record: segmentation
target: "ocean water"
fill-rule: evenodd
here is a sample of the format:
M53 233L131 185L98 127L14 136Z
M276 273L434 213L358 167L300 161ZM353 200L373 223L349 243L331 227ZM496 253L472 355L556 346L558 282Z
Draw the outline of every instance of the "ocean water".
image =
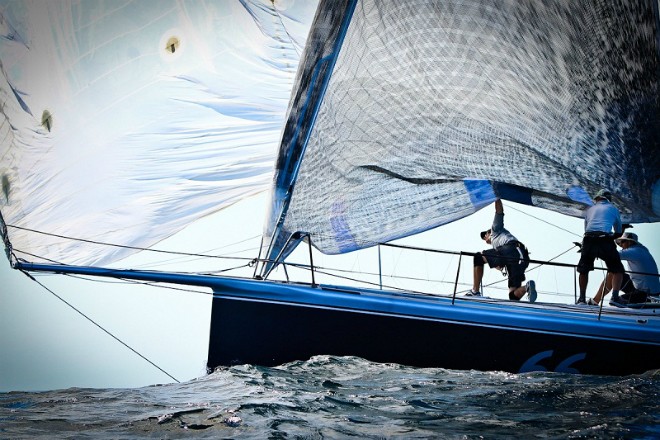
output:
M189 382L132 389L71 389L43 392L13 392L0 394L0 438L15 439L29 438L58 439L110 438L117 439L150 438L314 439L355 438L385 439L446 438L450 439L569 438L625 438L660 439L660 371L625 377L582 376L552 373L521 374L412 368L394 364L379 364L352 357L319 356L306 361L270 368L247 365L219 369L211 374Z

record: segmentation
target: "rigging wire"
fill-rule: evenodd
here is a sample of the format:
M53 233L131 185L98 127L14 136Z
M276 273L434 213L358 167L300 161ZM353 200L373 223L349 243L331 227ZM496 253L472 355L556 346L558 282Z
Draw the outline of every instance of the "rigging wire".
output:
M181 257L177 256L172 258L162 260L152 263L146 263L133 266L134 268L145 267L153 267L165 265L177 262L191 262L203 259L204 257L196 257L185 260ZM215 252L235 246L246 242L260 238L260 235L257 235L222 246L202 251L203 255L207 254L209 252ZM223 255L224 258L232 258L231 256L248 252L254 252L258 250L258 247L255 247L247 249L243 249L230 252L225 252Z
M145 267L152 268L160 266L166 266L175 263L188 263L196 261L202 260L206 257L192 257L189 259L185 259L185 257L178 256L168 259L166 259L155 262L150 262L141 264L137 264L132 266L134 268L143 268ZM244 254L247 252L256 252L260 248L256 247L254 248L244 249L226 253L221 258L228 259L236 259L242 258L238 256L234 257L234 255L239 254ZM210 250L213 251L217 250L222 248L217 248ZM233 245L230 245L222 247L225 248ZM246 258L248 257L241 257Z
M20 270L24 274L88 321L93 324L108 335L179 384L179 380L139 352L120 339L108 330L103 327L79 309L46 286L26 271ZM112 244L89 240L63 236L44 232L12 225L6 225L6 226L46 235L53 236L60 238L102 245L151 251L155 252L188 256L199 257L224 258L230 258L236 260L250 260L247 264L216 271L216 273L221 273L252 265L253 258L230 257L226 257L198 254L159 250ZM179 291L207 294L207 295L212 293L202 291L171 286L158 283L142 282L132 280L120 279L122 283L140 285L145 285ZM63 264L60 262L16 249L13 249L11 253L17 261L18 260L13 251L57 264ZM81 276L69 275L73 278L99 282L110 283L108 279L103 281Z
M13 228L59 238L94 244L129 249L174 255L177 255L193 257L212 258L225 259L235 259L252 260L252 258L246 257L230 257L215 255L211 255L195 253L190 253L178 251L172 251L148 248L125 245L116 244L92 240L66 236L36 230L19 226L7 224L7 227L11 227Z
M528 216L533 218L539 221L547 224L561 230L578 237L582 237L582 235L576 233L564 228L552 223L535 216L525 212L512 206L508 204L506 206L507 210L511 209Z
M371 276L378 276L378 273L371 272L357 271L319 266L315 266L315 271L321 274L336 278L363 284L379 287L380 284L352 277L339 275L340 273L349 274L357 274ZM406 280L411 281L418 281L436 283L452 284L455 282L436 279L400 276L389 274L389 278ZM383 287L395 290L408 291L416 293L429 293L410 289L406 289L391 285L383 285ZM308 265L293 263L285 263L289 266L305 270L311 270ZM550 259L545 263L549 263L553 261L577 247L575 245ZM484 285L484 287L490 287L504 282L506 278ZM544 263L540 263L525 272L529 272L538 269L546 264ZM458 284L465 286L469 284L463 282ZM557 293L555 295L562 295Z
M29 256L45 261L55 264L59 264L62 265L64 264L56 260L51 259L38 255L25 251L23 251L19 249L14 249L14 250L22 255L26 255ZM17 262L18 261L25 261L24 259L20 258L20 259L16 257Z
M80 310L70 303L25 271L21 270L21 272L38 284L47 291L80 315L111 337L147 362L172 379L179 384L181 382L172 375L133 348L96 322Z
M331 268L320 266L315 266L314 270L325 275L337 278L376 286L380 286L379 284L351 277L338 275L339 273L356 274L376 277L380 275L379 273L363 271L358 271L345 269ZM454 284L454 281L447 281L439 279L422 278L418 277L394 275L390 274L383 274L383 276L393 279L398 279L410 281L417 281L430 283L449 284ZM299 269L310 270L309 266L305 265L286 263L287 266L295 267ZM389 285L382 285L386 287L399 290L405 290L410 291L410 289L404 289ZM460 284L467 285L464 282Z
M210 275L218 274L240 269L247 267L252 267L254 259L250 259L247 263L236 266L234 266L209 272L207 271L178 271L178 273L187 274ZM54 264L65 266L65 264L59 261L50 259L16 249L17 252L50 262ZM243 258L235 257L235 259L240 259L244 260L248 258ZM152 272L158 272L157 270Z
M338 275L332 272L327 272L323 270L319 270L316 266L315 269L315 273L323 274L329 276L336 278L354 282L376 287L380 287L381 285L377 283L350 277ZM384 284L381 286L389 289L398 291L415 293L419 294L432 295L431 293L398 287L397 286L387 285ZM423 281L425 279L417 279ZM302 268L299 265L298 268ZM362 273L361 271L356 273ZM308 270L312 269L307 268Z
M174 290L193 293L198 293L206 295L211 295L211 292L186 288L182 288L153 282L132 280L123 278L111 279L98 279L76 274L61 274L72 278L92 282L105 284L140 285L144 285L158 288Z

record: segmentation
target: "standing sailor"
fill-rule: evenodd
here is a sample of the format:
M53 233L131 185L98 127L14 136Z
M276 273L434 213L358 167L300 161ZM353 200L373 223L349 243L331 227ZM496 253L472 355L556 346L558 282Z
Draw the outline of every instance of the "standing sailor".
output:
M594 270L594 262L597 257L604 261L612 280L612 295L611 302L615 304L619 301L619 291L621 286L624 270L614 239L620 237L622 232L622 224L618 209L611 202L611 192L602 188L594 198L595 204L586 209L584 213L585 223L585 233L583 238L581 254L577 269L579 276L579 282L580 296L575 304L586 304L586 291L588 283L589 272Z

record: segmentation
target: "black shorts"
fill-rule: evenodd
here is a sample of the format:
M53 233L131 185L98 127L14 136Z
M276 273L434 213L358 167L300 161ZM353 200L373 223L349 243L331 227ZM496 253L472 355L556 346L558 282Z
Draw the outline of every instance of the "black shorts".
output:
M608 272L615 273L624 273L625 271L618 252L613 238L608 236L602 237L597 237L585 236L583 239L580 259L577 266L578 273L585 273L594 270L594 262L597 257L605 262Z
M528 264L523 260L521 260L521 255L516 244L505 245L497 249L491 249L485 250L481 253L485 258L490 268L501 267L506 267L508 276L508 288L519 288L525 279L525 270Z

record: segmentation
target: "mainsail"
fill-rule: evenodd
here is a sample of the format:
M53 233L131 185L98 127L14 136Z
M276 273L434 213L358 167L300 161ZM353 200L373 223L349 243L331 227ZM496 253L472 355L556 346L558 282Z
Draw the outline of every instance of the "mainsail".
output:
M272 238L267 258L274 259L295 232L308 233L314 245L324 253L343 253L413 234L465 217L500 197L578 217L595 192L602 187L610 189L625 222L654 222L660 220L660 37L657 1L585 1L557 0L545 2L525 0L395 1L362 0L339 2L322 0L310 33L290 106L275 178L270 224L266 226L266 236Z
M277 146L299 58L316 6L315 2L258 0L181 2L173 0L95 1L0 1L0 177L2 184L0 211L7 227L5 236L17 257L32 261L92 265L107 264L129 254L134 249L94 245L96 241L134 247L149 247L199 218L268 188Z

